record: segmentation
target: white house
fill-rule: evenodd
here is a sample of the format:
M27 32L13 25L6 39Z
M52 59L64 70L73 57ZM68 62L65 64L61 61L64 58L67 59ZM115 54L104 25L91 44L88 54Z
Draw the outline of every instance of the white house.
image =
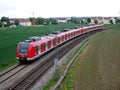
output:
M106 24L110 24L110 20L114 21L112 22L115 23L115 18L113 17L92 17L91 20L91 24L94 24L94 20L98 20L98 23Z
M30 20L29 19L21 18L11 18L10 21L10 23L15 23L15 20L18 20L20 24L20 25L25 26L31 26L32 25Z
M59 20L58 18L57 22L60 23L67 23L67 22L66 18L65 20Z

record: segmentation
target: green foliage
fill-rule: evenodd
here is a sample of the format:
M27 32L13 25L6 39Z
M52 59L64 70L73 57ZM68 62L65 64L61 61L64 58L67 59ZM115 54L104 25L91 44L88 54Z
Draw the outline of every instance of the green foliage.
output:
M97 19L93 21L95 22L93 23L98 24L98 20Z
M87 21L87 23L91 23L91 18L88 18Z
M10 26L10 21L8 17L1 17L1 21L3 25L4 23L4 26Z
M17 18L15 21L15 25L18 26L20 22L19 21Z
M2 27L2 22L0 20L0 27Z
M113 21L113 20L108 21L111 23L109 24L114 24Z
M46 19L44 24L46 25L50 25L51 24L51 20L50 19Z
M51 24L55 25L58 24L57 20L52 20Z
M71 23L74 23L79 24L80 23L80 19L79 21L76 17L71 17Z
M81 24L84 24L83 18L81 21Z
M44 23L44 18L39 17L37 18L36 19L36 24L39 25L43 25Z
M116 24L120 24L120 19L117 19L116 17L115 22Z

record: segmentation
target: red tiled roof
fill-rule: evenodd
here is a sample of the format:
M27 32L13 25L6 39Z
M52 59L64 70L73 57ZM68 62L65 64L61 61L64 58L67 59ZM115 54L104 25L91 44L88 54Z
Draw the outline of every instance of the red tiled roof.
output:
M111 20L111 18L109 17L107 17L103 19L107 20Z
M104 19L100 17L99 19L98 17L98 20L102 20Z
M91 18L92 20L96 20L98 18Z
M18 22L30 22L30 20L29 19L21 18L12 18L9 20L15 21L16 19L20 21Z

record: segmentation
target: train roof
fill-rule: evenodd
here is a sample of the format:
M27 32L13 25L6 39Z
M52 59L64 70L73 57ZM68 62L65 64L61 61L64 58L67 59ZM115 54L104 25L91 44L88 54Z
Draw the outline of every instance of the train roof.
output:
M79 29L92 27L97 26L102 26L100 25L90 25L92 26L79 27L75 27L72 29L64 29L60 31L53 31L53 33L51 34L40 37L41 36L36 36L30 37L26 40L23 42L26 43L37 42L37 41L41 42L45 42L53 39L57 37L59 37L66 34L76 31Z

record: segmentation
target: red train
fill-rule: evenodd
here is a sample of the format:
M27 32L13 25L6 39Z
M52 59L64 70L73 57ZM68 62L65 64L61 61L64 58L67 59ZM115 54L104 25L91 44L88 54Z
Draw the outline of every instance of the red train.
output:
M45 53L52 49L58 45L59 45L75 37L88 32L100 29L102 30L103 29L103 25L94 25L92 26L88 26L80 28L76 28L71 30L65 30L62 32L55 32L54 34L50 34L46 36L40 37L31 37L27 40L26 40L23 42L19 42L17 46L16 53L16 60L17 58L20 62L31 61L32 61L39 57Z

